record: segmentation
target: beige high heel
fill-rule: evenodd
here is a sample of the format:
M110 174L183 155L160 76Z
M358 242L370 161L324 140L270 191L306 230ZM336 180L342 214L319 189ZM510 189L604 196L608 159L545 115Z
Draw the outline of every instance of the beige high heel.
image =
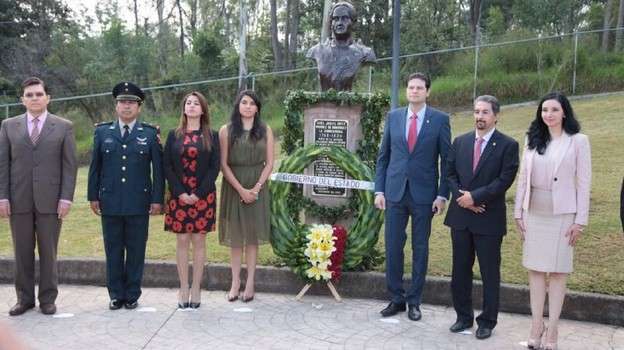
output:
M545 350L557 350L558 348L558 330L553 328L552 332L554 335L554 342L551 341L552 336L549 337L548 331L547 333L543 348Z
M528 339L527 343L527 347L530 349L540 349L541 347L541 341L542 337L546 331L546 328L544 322L542 322L541 327L541 331L537 338L535 339L530 337L533 333L534 332L530 332L530 336Z

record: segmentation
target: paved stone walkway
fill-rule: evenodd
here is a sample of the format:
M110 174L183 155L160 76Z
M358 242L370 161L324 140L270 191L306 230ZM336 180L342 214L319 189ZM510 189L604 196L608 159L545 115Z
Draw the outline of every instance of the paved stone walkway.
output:
M109 349L220 349L428 349L524 349L530 320L526 315L500 314L498 325L490 339L484 341L476 340L472 334L452 334L447 329L456 317L452 308L422 305L423 319L418 322L409 321L404 313L397 317L382 320L377 312L386 305L382 300L347 299L337 304L329 297L306 296L301 303L296 301L292 295L258 293L254 301L246 304L239 301L232 303L227 302L224 291L203 291L201 309L190 311L176 311L176 289L145 289L138 309L111 311L107 309L108 299L106 289L101 287L61 285L57 313L54 317L42 315L36 308L19 317L8 317L8 311L15 301L13 286L0 284L0 324L12 328L20 338L34 349L92 350ZM624 328L564 320L560 324L560 349L613 349L624 350Z

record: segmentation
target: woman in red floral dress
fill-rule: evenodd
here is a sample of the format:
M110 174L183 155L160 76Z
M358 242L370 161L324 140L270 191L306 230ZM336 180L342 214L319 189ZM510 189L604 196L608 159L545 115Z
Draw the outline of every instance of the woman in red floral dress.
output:
M165 230L175 233L177 237L176 257L180 286L178 297L178 308L199 308L201 298L201 284L205 259L205 233L215 231L216 213L216 192L215 181L219 171L220 157L218 134L210 129L210 118L205 97L200 93L195 91L185 96L182 103L182 111L179 126L168 134L164 152L164 166L171 196L167 203L165 218ZM188 271L188 262L190 241L193 245L193 274L191 287L189 290Z

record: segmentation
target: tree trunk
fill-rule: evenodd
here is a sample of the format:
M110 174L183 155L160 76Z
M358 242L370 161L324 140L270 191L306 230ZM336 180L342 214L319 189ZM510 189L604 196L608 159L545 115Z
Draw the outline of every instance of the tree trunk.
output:
M164 17L164 0L156 0L157 9L158 17L158 31L157 35L158 43L158 60L160 76L163 77L166 75L167 69L167 43L166 39L167 35L167 25L166 21Z
M622 49L622 43L623 29L620 28L624 25L624 0L620 0L619 2L619 6L617 22L617 28L616 32L615 41L614 51L619 53Z
M329 39L331 35L330 25L331 21L331 15L330 13L332 4L331 0L324 0L323 15L321 33L321 38L320 42L322 43Z
M135 35L139 37L140 29L138 14L138 6L137 1L139 0L134 0L134 8L135 26Z
M246 58L247 24L247 18L245 5L244 0L239 0L240 21L239 52L239 91L247 88L247 65Z
M196 34L197 28L197 22L198 14L197 16L198 8L198 0L190 0L189 3L191 13L190 16L189 22L191 34L191 38L194 38Z
M285 33L284 46L284 51L283 60L285 68L290 68L290 43L291 29L290 22L289 18L292 16L291 12L292 4L294 0L287 0L286 7Z
M277 5L276 0L270 0L270 22L271 40L272 48L274 59L274 69L278 70L283 68L282 55L280 49L280 45L278 37L277 20Z
M474 44L477 45L480 41L480 32L477 28L480 26L481 14L482 4L481 0L470 0L470 21L471 19L470 27L474 40Z
M613 0L608 0L605 6L603 24L603 30L601 42L601 52L607 52L609 43L610 32L609 32L611 21L613 6Z
M299 21L299 0L292 0L291 8L290 21L291 31L290 29L289 46L289 56L290 60L289 64L290 68L296 68L296 60L297 44Z
M231 23L230 19L231 15L228 10L227 5L227 1L223 0L221 3L220 17L223 19L223 29L224 33L223 37L231 43L233 35L232 34Z
M180 39L179 37L180 44L180 57L183 58L184 56L184 51L185 47L184 42L184 34L183 15L183 11L181 6L181 2L180 0L176 0L176 5L178 8L180 24Z

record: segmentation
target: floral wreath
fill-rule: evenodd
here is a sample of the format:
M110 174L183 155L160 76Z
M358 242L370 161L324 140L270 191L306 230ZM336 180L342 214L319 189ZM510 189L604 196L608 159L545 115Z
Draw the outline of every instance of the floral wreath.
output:
M358 268L366 257L371 255L378 238L378 234L383 222L383 213L374 207L374 194L367 190L353 190L357 209L354 221L349 229L343 244L340 239L342 229L339 225L332 228L335 239L327 237L328 225L315 225L311 226L299 223L297 217L299 211L289 207L288 198L295 184L275 181L271 183L271 205L272 209L271 222L272 229L271 242L275 254L283 259L287 265L299 276L307 281L336 279L340 274L340 268L351 270ZM319 157L326 156L354 180L373 181L374 173L358 156L341 147L335 146L322 147L312 144L299 149L283 160L278 172L289 173L302 173L305 168ZM310 249L311 242L328 243L331 247L325 246L316 256ZM340 246L345 250L341 266L329 266L339 262L335 254L341 255ZM336 262L327 264L327 258ZM319 229L326 233L318 233ZM316 259L319 255L324 259ZM328 255L328 249L332 252Z

